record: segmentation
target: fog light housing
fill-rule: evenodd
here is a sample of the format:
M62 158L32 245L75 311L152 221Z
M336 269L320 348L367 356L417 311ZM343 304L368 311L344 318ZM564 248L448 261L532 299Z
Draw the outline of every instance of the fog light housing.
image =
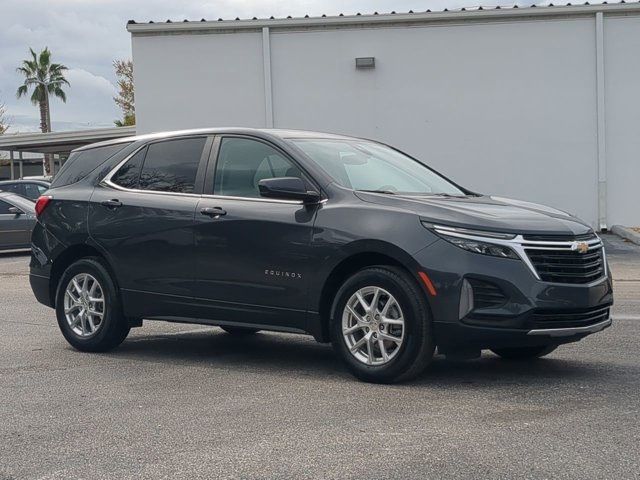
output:
M471 312L474 308L474 300L473 296L474 294L473 289L470 283L467 279L463 279L460 296L459 309L459 319L462 319Z

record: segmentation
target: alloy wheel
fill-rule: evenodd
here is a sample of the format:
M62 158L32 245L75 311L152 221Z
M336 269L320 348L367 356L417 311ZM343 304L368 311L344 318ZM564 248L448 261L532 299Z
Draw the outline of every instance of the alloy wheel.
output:
M87 273L79 273L72 278L67 285L64 297L64 311L67 323L73 332L80 337L86 338L94 336L100 329L104 322L105 306L105 302L103 290L100 284L95 277Z
M342 332L344 340L351 354L362 363L369 365L383 365L392 360L399 352L404 340L405 326L403 313L398 302L394 296L387 291L377 286L366 286L356 291L348 300L343 311L342 320Z

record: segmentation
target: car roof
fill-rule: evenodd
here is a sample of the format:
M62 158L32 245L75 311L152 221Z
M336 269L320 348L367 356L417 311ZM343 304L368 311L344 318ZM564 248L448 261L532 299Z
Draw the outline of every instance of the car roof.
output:
M31 179L16 179L14 180L4 180L0 181L0 185L16 184L25 183L25 184L30 183L40 184L46 186L50 185L50 182L46 181L47 180Z
M109 140L84 146L74 150L74 152L122 143L126 143L194 135L232 134L257 136L266 139L317 138L346 139L357 139L353 137L331 133L291 129L264 129L237 127L229 127L227 128L206 128L170 131L159 132Z

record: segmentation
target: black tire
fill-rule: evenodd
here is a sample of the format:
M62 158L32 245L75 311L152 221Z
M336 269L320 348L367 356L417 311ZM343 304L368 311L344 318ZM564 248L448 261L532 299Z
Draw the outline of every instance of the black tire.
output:
M242 336L243 335L251 335L256 333L260 331L259 329L247 327L231 326L221 326L222 329L229 334Z
M89 352L102 352L111 350L121 344L128 335L130 328L126 319L123 315L120 298L114 282L106 268L98 257L88 257L76 261L65 270L58 285L56 296L56 314L60 330L68 343L78 350ZM104 310L102 323L93 336L84 337L74 332L67 320L65 314L64 299L66 288L74 277L82 273L88 273L97 280L102 290L104 299Z
M493 353L506 360L530 360L539 358L549 354L557 349L557 345L551 345L547 346L528 347L516 348L512 348L490 349Z
M389 266L372 266L359 271L345 281L336 294L331 311L330 327L333 347L343 360L352 374L361 380L374 383L392 383L412 379L421 373L432 360L435 348L431 315L426 299L426 294L409 274L400 268ZM398 348L397 354L386 363L379 365L367 365L352 355L342 334L342 317L346 304L355 292L366 286L381 287L395 297L403 313L404 321L404 340Z

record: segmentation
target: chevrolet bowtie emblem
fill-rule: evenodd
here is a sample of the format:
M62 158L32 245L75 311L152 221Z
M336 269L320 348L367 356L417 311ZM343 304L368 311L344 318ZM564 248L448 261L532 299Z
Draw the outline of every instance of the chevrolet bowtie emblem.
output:
M580 253L586 253L589 249L589 245L585 242L573 242L571 246L571 251L576 251Z

